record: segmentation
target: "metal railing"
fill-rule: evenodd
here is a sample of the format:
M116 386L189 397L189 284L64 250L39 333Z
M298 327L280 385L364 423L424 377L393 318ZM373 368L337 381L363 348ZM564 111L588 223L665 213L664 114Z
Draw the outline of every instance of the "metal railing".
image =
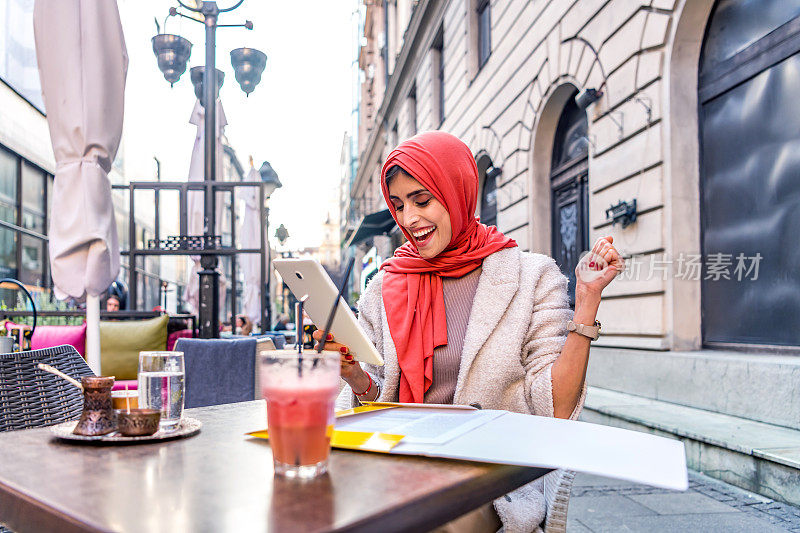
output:
M129 264L136 266L139 257L150 256L191 255L198 256L209 255L231 257L231 284L232 304L231 315L236 316L237 274L238 270L236 256L240 254L256 253L260 254L260 265L261 325L262 329L269 329L272 319L268 302L269 295L268 256L265 198L265 183L258 181L170 182L159 181L134 181L127 184L112 185L113 189L127 191L129 206L129 250L122 250L121 255L130 257ZM207 238L202 235L188 235L188 200L190 191L196 191L214 195L219 192L230 192L230 205L225 207L230 211L231 229L231 246L224 246L215 234ZM258 203L260 211L260 248L236 249L235 190L240 187L258 187ZM147 248L139 248L136 238L135 199L137 191L153 190L156 210L154 238L142 243ZM179 235L162 237L158 212L161 207L160 191L178 191ZM137 302L137 272L134 267L128 270L129 279L130 302Z

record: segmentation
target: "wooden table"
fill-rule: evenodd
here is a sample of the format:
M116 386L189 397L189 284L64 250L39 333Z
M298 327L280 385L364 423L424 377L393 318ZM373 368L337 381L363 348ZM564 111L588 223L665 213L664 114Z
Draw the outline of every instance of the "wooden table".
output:
M0 433L0 521L19 533L30 531L145 531L149 532L240 531L424 531L444 523L547 473L544 469L333 450L329 474L307 483L274 478L270 444L244 435L267 426L263 400L188 410L186 414L204 422L201 434L186 439L128 446L97 446L66 443L52 438L49 428Z

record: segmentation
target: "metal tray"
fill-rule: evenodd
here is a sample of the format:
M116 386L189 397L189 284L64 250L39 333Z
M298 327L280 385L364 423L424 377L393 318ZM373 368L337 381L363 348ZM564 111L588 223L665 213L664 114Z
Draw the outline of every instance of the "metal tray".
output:
M184 417L177 428L171 431L164 431L160 429L155 434L148 436L128 437L115 432L109 434L98 436L89 436L77 435L72 433L78 421L70 421L59 424L50 428L53 435L59 439L77 443L100 444L133 444L167 440L190 437L199 433L202 426L201 422L195 418Z

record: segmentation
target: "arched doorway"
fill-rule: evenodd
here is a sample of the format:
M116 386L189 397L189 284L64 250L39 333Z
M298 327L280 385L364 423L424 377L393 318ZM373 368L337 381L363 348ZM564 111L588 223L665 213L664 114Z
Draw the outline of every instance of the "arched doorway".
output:
M705 263L702 284L703 342L708 345L800 345L800 249L797 245L800 219L800 109L795 96L800 93L800 0L720 0L715 6L706 31L699 67L698 90L700 134L700 169L701 247Z
M581 253L588 249L588 146L587 137L588 121L585 111L579 108L574 101L575 91L568 99L559 119L554 138L550 176L551 193L552 235L552 255L563 272L569 279L568 293L571 305L574 305L575 271Z

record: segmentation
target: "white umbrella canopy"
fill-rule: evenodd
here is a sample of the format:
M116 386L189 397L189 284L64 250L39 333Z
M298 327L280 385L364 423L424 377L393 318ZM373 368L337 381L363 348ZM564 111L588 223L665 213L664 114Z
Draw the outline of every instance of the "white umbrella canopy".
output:
M243 311L254 324L261 320L261 263L259 254L242 254L238 260L243 276ZM260 230L261 220L257 187L244 187L241 195L244 201L245 206L241 224L237 232L240 237L240 247L246 249L255 249L260 248ZM255 168L251 169L245 181L256 182L261 180L261 176ZM261 324L261 331L271 330L270 324Z
M196 136L191 156L188 178L188 182L203 182L205 178L204 173L204 142L204 109L199 100L197 100L193 109L189 122L196 126ZM190 191L187 200L187 231L189 235L202 235L204 231L204 194L200 191ZM189 271L189 276L183 298L184 302L190 305L195 312L199 311L199 278L197 272L201 269L199 256L190 256L194 263ZM221 138L228 123L220 100L217 100L216 114L216 179L221 181L223 169L223 152ZM217 229L221 220L221 206L217 205L216 213Z
M87 296L87 359L94 370L99 371L99 297L119 274L119 249L108 174L119 146L122 131L125 87L128 58L116 0L36 0L34 10L34 28L37 58L48 123L56 162L56 169L49 229L49 244L51 271L58 298Z

